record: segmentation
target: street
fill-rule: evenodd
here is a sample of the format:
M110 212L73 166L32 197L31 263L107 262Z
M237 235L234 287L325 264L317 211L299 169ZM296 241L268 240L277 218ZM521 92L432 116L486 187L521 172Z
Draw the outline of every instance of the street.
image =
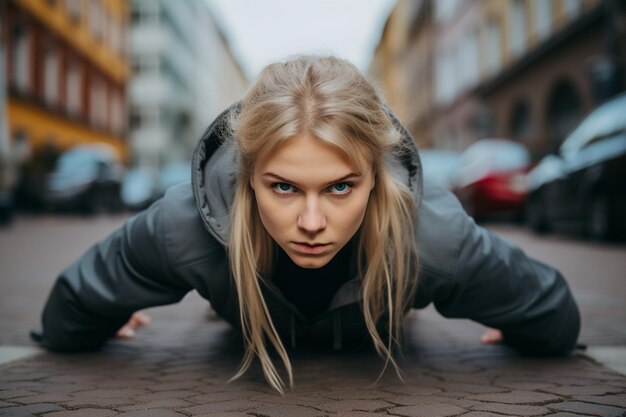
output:
M482 346L478 340L484 327L468 321L444 319L431 307L411 315L408 336L410 349L401 361L406 385L389 372L374 386L383 363L370 352L333 352L329 350L297 350L290 353L295 373L295 389L281 397L270 390L256 366L236 382L226 383L236 370L243 351L230 328L212 315L206 302L193 292L177 305L148 309L153 324L140 330L135 340L110 342L101 352L65 356L41 351L0 365L0 416L44 415L49 417L122 415L127 416L323 416L328 415L375 416L469 416L512 415L525 416L626 415L626 376L598 363L581 351L567 358L526 358L502 346ZM41 310L58 272L79 256L88 246L123 223L126 215L85 217L43 215L18 217L13 225L0 231L0 354L5 347L34 347L27 333L38 328ZM557 267L569 282L584 318L580 342L589 346L589 351L610 347L622 352L626 349L626 245L592 243L558 235L536 236L519 226L499 224L487 226L521 247L531 256Z

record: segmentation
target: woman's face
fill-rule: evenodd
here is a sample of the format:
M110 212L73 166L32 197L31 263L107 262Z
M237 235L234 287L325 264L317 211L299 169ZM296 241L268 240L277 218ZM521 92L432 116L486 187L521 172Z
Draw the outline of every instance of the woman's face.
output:
M371 167L365 172L359 172L344 153L335 146L307 136L287 140L259 161L250 180L250 184L254 191L261 221L269 234L297 265L304 268L319 268L327 264L354 235L363 221L370 193L375 183Z

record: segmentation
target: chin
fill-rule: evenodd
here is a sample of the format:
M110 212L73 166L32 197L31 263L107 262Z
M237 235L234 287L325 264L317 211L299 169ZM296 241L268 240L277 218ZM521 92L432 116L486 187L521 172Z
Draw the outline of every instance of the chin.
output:
M298 256L289 255L292 261L298 266L302 268L309 269L316 269L321 268L330 262L333 256L327 256L318 258Z

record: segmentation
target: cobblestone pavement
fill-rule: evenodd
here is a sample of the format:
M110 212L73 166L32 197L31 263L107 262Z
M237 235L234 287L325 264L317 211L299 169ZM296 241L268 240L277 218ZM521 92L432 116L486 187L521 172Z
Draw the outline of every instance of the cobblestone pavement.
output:
M295 388L283 396L273 393L264 382L259 369L254 368L236 382L227 382L236 369L242 354L240 342L229 327L209 314L206 302L193 292L179 305L149 309L153 324L141 330L135 340L112 342L98 353L67 355L44 352L0 365L0 416L92 417L185 416L348 416L361 417L400 416L582 416L626 416L626 376L598 364L580 352L566 358L526 358L502 346L482 346L477 342L483 327L470 321L443 319L431 308L411 314L407 350L401 361L404 374L404 384L391 371L375 382L384 364L371 351L353 350L334 352L328 347L298 349L290 353L295 373ZM0 231L0 349L4 346L33 346L26 335L29 329L37 327L40 310L57 272L95 240L122 222L123 217L86 219L47 217L21 219L10 229ZM496 230L524 247L531 254L558 266L569 280L583 312L582 342L592 345L626 346L626 312L623 280L626 268L625 246L595 245L553 237L541 240L517 228L500 227Z

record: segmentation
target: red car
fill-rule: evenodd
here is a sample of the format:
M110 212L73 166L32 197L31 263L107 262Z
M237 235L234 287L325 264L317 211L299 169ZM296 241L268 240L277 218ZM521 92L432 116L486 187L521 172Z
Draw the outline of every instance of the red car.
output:
M469 214L478 220L497 213L504 213L509 214L520 220L523 218L526 196L525 174L530 170L530 155L526 148L521 144L505 139L483 139L470 146L462 153L459 169L454 182L453 191Z

